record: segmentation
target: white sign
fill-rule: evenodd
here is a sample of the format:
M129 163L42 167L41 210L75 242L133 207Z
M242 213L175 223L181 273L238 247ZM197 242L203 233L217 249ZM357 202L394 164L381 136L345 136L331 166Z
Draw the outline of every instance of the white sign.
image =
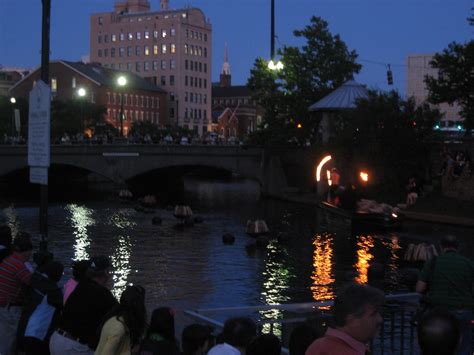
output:
M30 92L29 101L28 141L28 165L36 167L49 167L50 163L50 115L51 93L49 86L40 80L36 84L32 91Z
M30 167L30 183L42 184L43 185L48 185L48 168L44 167Z

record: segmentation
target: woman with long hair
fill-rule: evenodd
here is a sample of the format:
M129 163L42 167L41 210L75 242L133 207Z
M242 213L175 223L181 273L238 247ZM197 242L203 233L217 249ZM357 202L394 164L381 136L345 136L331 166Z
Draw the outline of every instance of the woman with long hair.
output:
M180 354L178 342L175 336L175 331L174 310L168 307L160 307L153 311L150 324L148 329L146 338L143 341L140 348L140 355L174 355Z
M140 286L128 286L121 295L120 300L120 304L105 317L106 320L102 328L99 344L95 353L97 355L130 355L134 347L139 344L145 331L146 325L145 290Z

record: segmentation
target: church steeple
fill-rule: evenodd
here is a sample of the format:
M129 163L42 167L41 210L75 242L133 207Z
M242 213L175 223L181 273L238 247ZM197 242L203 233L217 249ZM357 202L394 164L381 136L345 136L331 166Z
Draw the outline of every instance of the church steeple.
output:
M220 76L220 86L223 87L230 87L231 85L231 72L230 65L228 59L228 52L227 43L225 43L224 56L224 60Z

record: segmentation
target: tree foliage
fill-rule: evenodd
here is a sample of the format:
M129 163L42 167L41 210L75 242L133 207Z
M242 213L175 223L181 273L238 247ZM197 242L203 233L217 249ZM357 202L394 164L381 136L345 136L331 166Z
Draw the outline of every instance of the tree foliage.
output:
M464 44L453 42L445 49L440 53L436 53L430 65L440 71L438 77L427 76L425 79L429 92L429 101L434 104L445 103L453 104L456 103L460 105L461 109L460 114L464 121L464 126L468 134L474 127L474 39ZM474 16L468 19L471 25L474 25Z
M397 186L406 180L408 175L415 174L423 175L429 164L429 149L431 139L435 133L432 128L439 114L438 109L432 109L428 104L416 105L413 99L403 100L397 92L382 93L370 90L368 98L358 100L356 109L338 115L332 122L333 135L329 143L329 150L337 152L340 157L356 166L372 167L378 169L377 173L385 182L389 186L390 181Z
M248 86L253 93L255 99L265 110L261 129L253 138L262 143L270 144L274 143L285 144L295 138L302 142L308 139L314 141L315 137L314 133L318 123L308 110L309 106L323 97L334 89L353 77L362 67L356 63L357 54L354 50L350 51L339 35L333 35L329 30L327 22L318 17L312 17L310 23L304 29L294 31L294 37L305 42L301 47L285 46L279 53L285 69L278 71L272 71L268 69L267 62L261 58L257 58L248 81ZM297 128L298 122L303 128Z
M10 97L0 96L0 135L12 136L12 128L14 113L14 109L18 109L20 112L20 136L26 137L27 132L28 128L27 124L28 122L28 102L24 99L18 98L16 103L12 104L10 101Z

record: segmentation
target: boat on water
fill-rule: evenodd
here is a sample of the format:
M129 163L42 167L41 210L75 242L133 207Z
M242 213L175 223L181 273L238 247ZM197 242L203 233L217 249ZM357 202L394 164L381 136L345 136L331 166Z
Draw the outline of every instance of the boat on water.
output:
M402 224L402 216L398 213L392 210L376 212L362 211L359 210L355 211L344 209L322 200L319 205L322 212L323 220L327 225L328 227L347 228L358 231L367 231L390 230L400 228Z

